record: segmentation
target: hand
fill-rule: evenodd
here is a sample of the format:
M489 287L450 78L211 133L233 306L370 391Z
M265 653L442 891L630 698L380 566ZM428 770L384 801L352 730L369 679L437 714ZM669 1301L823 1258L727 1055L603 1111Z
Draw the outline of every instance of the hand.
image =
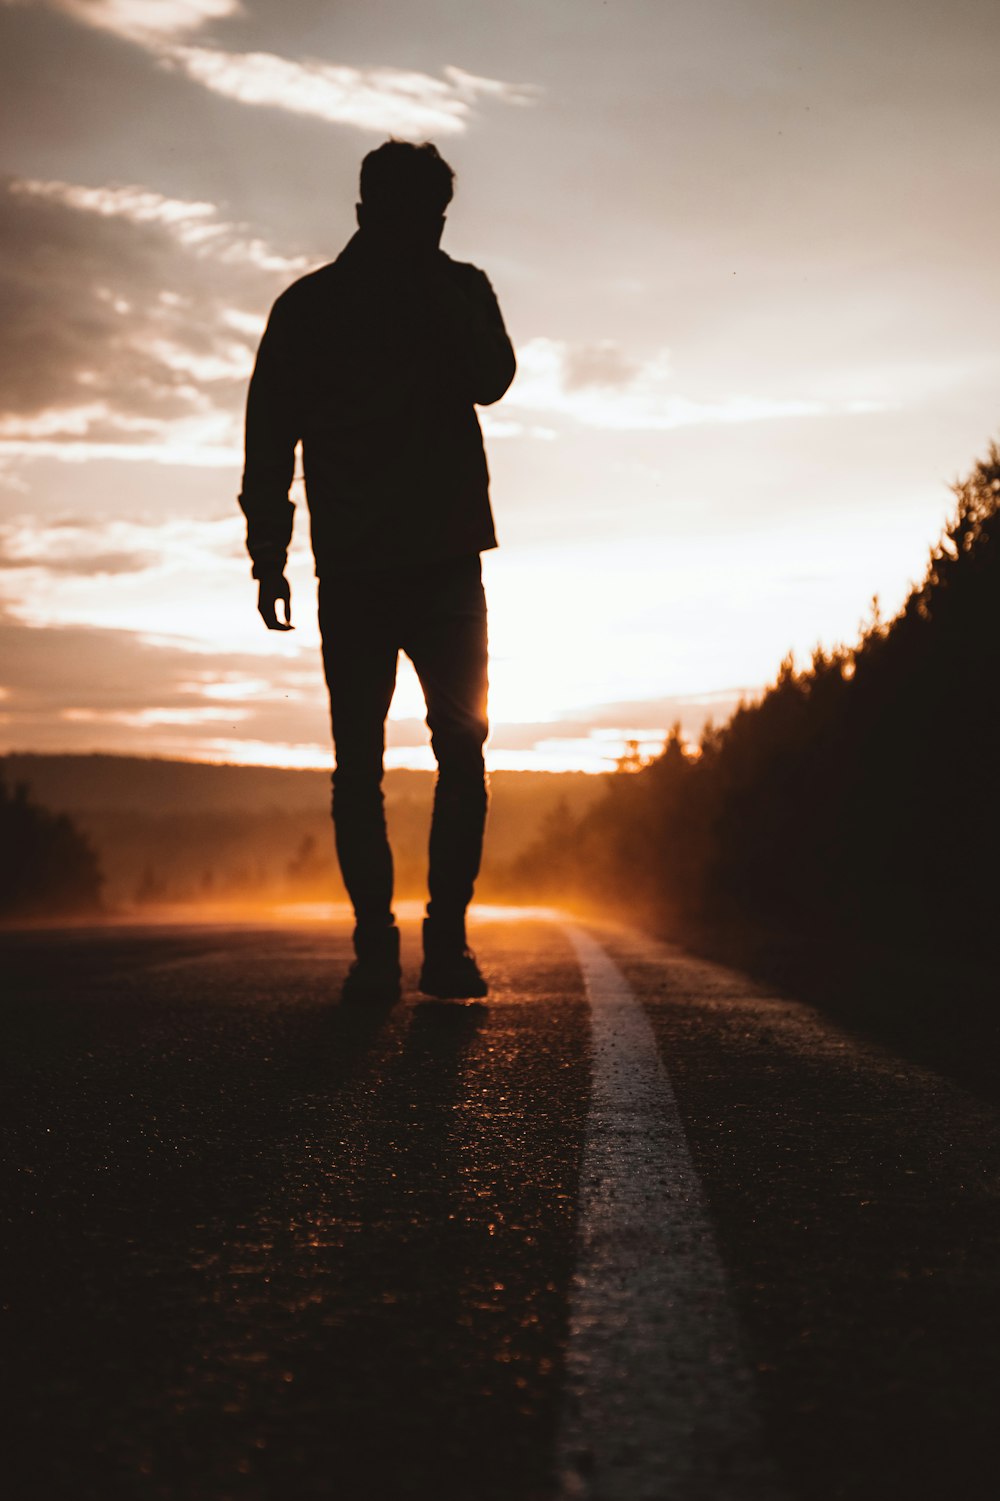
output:
M286 631L294 629L291 623L290 585L282 573L267 574L259 583L258 611L269 630ZM276 612L276 602L282 600L284 607L284 621L279 621Z

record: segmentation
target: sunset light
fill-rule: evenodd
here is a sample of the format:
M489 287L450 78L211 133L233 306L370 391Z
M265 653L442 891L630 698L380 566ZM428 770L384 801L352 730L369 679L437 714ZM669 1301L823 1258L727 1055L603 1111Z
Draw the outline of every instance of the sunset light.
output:
M246 382L269 305L291 279L335 255L351 231L359 155L388 134L444 139L459 176L445 246L490 268L518 352L519 372L504 401L483 411L500 550L484 559L490 599L492 766L606 770L632 738L654 748L677 719L690 738L771 679L784 655L851 639L875 596L891 612L920 573L947 506L947 485L994 425L998 336L988 232L955 237L966 178L926 169L960 129L963 172L972 178L988 137L967 125L976 96L931 11L913 37L940 78L918 105L908 82L879 74L879 99L866 100L879 49L829 51L820 9L808 6L777 34L732 10L741 42L719 57L692 8L674 35L648 6L594 16L553 50L510 39L485 16L437 35L402 11L390 47L359 12L296 33L296 12L219 0L57 0L3 8L12 43L47 46L63 111L57 134L25 93L0 206L3 233L21 252L7 266L11 353L0 412L2 625L12 669L0 722L6 748L122 751L257 764L328 766L330 755L305 499L299 482L291 564L294 634L270 636L257 619L237 506ZM389 726L389 765L430 765L419 687L404 663ZM99 125L105 95L130 118L112 141ZM906 129L879 131L880 112L892 107ZM82 72L103 79L88 90L59 83ZM5 84L11 109L27 82L13 73Z
M1000 297L999 0L0 0L0 244L0 1051L5 1493L16 1501L898 1501L983 1501L997 1492L1000 1095Z

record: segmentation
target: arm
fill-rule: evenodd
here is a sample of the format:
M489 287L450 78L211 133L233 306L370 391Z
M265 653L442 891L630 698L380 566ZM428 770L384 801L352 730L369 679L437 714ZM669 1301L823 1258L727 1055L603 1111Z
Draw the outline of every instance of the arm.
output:
M247 547L253 563L252 576L260 582L258 609L270 629L290 629L290 590L283 576L292 530L294 506L289 498L298 433L291 382L293 369L285 304L279 299L272 312L260 345L248 395L246 414L246 459L239 502L247 520ZM279 598L285 601L285 621L282 626L275 616L275 602Z
M450 263L437 285L434 312L440 331L454 358L462 380L475 404L488 405L498 401L510 386L516 370L516 360L495 294L486 275L477 268Z

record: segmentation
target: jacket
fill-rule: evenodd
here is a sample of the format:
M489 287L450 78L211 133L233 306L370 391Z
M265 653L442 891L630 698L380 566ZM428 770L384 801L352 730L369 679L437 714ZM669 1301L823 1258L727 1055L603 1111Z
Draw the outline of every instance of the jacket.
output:
M284 568L295 508L289 498L297 442L301 442L316 572L436 561L496 547L483 440L475 407L498 401L513 380L516 359L495 296L484 272L435 250L415 262L380 254L359 231L334 262L296 281L275 302L259 347L246 409L246 461L240 497L255 577Z

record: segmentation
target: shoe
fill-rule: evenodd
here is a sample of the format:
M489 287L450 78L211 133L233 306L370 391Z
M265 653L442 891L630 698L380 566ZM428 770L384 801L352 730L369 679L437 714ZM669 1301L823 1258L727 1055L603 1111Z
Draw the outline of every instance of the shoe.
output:
M371 1005L390 1005L398 1002L401 996L401 977L399 966L370 959L356 959L351 966L341 988L340 1001L347 1004L360 1003Z
M466 948L432 952L425 955L419 979L419 988L422 993L440 999L469 999L486 997L489 992L489 987L479 968L471 949Z
M401 969L399 957L399 930L393 927L379 934L377 939L362 938L355 932L354 943L356 956L342 985L340 998L342 1003L355 1003L371 1005L392 1005L401 997Z

